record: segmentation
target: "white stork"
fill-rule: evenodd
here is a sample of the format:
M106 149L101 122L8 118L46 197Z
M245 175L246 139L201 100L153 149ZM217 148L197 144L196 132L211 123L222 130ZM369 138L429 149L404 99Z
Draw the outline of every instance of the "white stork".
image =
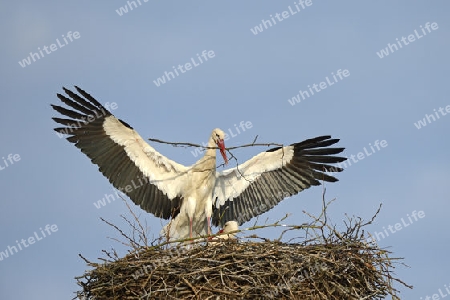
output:
M220 235L215 236L217 237L212 238L209 242L210 245L216 245L218 241L222 240L235 239L236 231L240 230L239 229L237 221L227 221L224 225L223 229L219 230Z
M73 110L52 104L53 109L70 118L52 118L66 127L54 128L57 132L68 135L67 140L72 143L90 158L93 163L99 166L99 170L110 182L144 210L160 218L173 220L162 230L172 239L187 238L211 233L211 222L216 226L224 224L229 221L236 221L240 225L254 217L274 207L284 198L295 194L314 185L320 185L320 181L335 182L336 178L323 172L341 172L342 168L330 165L344 161L347 158L332 155L342 152L344 148L335 148L327 147L340 141L329 136L321 136L283 147L277 147L261 153L237 167L216 173L216 149L207 149L203 158L191 166L181 165L163 156L152 147L129 125L112 114L88 93L76 86L78 94L63 88L68 97L57 93L59 99ZM208 143L208 147L218 147L226 164L227 162L224 141L224 131L214 128Z

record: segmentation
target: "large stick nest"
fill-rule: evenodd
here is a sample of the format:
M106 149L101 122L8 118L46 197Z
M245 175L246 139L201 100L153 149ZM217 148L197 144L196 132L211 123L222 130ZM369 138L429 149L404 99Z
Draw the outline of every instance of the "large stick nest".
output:
M398 290L392 286L394 282L411 287L393 276L394 263L401 258L390 258L391 252L381 248L364 233L363 227L372 223L379 210L370 221L365 223L359 218L346 218L344 231L338 232L335 227L327 224L326 205L319 218L305 213L314 220L310 223L297 226L282 224L284 219L270 225L254 226L243 232L270 227L283 229L279 239L270 240L253 235L240 238L236 241L230 240L217 243L213 245L206 243L204 239L174 243L165 242L150 246L141 246L132 238L127 237L133 250L123 258L119 258L117 254L104 251L110 257L102 263L94 263L83 258L92 269L76 279L82 290L76 293L79 299L271 299L383 299L389 295L398 300ZM302 242L282 241L285 233L300 232L302 236ZM147 240L141 230L139 240Z

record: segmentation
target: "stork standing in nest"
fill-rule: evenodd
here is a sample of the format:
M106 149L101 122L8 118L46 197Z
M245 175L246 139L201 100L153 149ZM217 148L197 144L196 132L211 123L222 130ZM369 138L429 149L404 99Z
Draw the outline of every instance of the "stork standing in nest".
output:
M204 157L191 166L184 166L163 156L146 142L130 125L114 116L94 98L82 89L75 87L78 94L63 88L68 97L57 93L58 98L71 109L52 104L53 109L70 119L53 117L54 121L65 126L54 129L59 133L70 135L66 138L87 155L114 187L126 194L132 201L146 211L160 218L172 220L163 228L162 233L172 239L183 239L211 233L211 224L218 226L230 221L236 221L240 225L272 208L286 197L291 196L314 185L320 185L320 181L334 182L338 180L325 172L341 172L342 168L330 165L344 161L346 158L333 155L343 152L344 148L328 147L340 141L329 136L321 136L283 147L279 147L260 153L238 167L216 172L216 148L218 148L226 165L228 161L225 151L225 133L218 128L212 131Z

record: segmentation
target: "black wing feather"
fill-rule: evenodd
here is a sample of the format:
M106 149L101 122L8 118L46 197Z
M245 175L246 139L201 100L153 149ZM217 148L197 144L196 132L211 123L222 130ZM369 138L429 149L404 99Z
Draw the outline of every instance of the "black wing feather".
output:
M54 117L53 120L58 123L66 126L53 129L60 133L68 135L67 140L72 143L90 158L93 163L98 165L100 171L113 185L116 188L128 195L133 202L141 206L141 208L161 218L168 219L171 217L175 217L179 210L182 200L180 197L170 199L154 185L149 182L148 178L144 177L142 172L128 156L124 148L120 145L116 143L108 136L103 128L103 124L106 118L114 117L109 111L89 94L78 87L75 88L81 96L65 88L63 88L70 99L60 94L56 94L61 101L72 109L67 109L57 105L51 105L53 109L63 115L71 119ZM125 121L119 120L125 126L132 129Z
M334 148L328 147L337 143L340 139L333 139L327 135L305 140L301 142L290 145L293 149L294 153L290 162L277 169L263 173L252 182L247 187L240 195L233 199L226 199L220 207L213 206L213 224L222 226L228 221L232 220L237 221L240 225L276 206L280 202L285 198L296 194L303 190L313 186L320 185L321 181L330 182L335 182L339 180L325 172L340 172L344 170L341 167L332 165L345 161L347 158L334 155L342 152L345 148ZM267 150L267 152L274 152L281 149L281 146Z

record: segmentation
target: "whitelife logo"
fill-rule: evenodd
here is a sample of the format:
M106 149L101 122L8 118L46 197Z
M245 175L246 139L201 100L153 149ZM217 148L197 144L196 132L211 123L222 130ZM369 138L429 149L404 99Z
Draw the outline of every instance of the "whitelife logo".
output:
M127 196L124 192L129 193L134 190L139 188L150 182L150 178L143 176L142 178L136 177L138 178L132 179L130 184L126 185L124 188L120 188L116 190L113 190L116 196L116 199L113 194L103 194L106 196L101 199L93 203L96 208L99 209L105 206L109 203L113 202L117 199L122 198ZM135 179L140 183L138 185L136 181L135 183ZM118 194L120 193L121 195Z
M382 239L389 237L389 233L393 234L411 225L419 220L425 217L425 212L421 210L422 211L418 211L414 210L411 214L411 217L408 213L407 215L407 219L406 221L403 217L400 219L401 223L400 222L396 223L393 225L388 225L386 230L385 226L381 227L384 229L380 232L374 232L367 240L368 243L375 243L375 237L378 242Z
M79 32L77 31L73 32L69 31L66 36L64 34L62 35L64 43L62 43L59 39L58 37L56 40L56 44L54 43L49 46L44 45L42 50L39 46L38 49L38 53L36 52L30 52L30 55L26 58L21 61L18 62L21 67L24 68L32 63L37 61L44 57L44 52L48 55L69 44L69 41L72 42L77 39L81 37Z
M295 96L288 100L288 101L292 107L297 103L299 103L303 100L309 98L315 94L314 92L318 93L323 90L337 83L350 76L350 73L348 69L341 70L340 69L336 71L336 75L332 71L332 80L327 76L325 77L325 81L323 81L318 84L315 83L311 85L308 85L308 90L303 91L299 89L299 93ZM308 92L309 89L309 94Z
M122 16L127 13L132 11L136 8L140 7L144 3L146 3L150 1L148 0L138 0L134 1L127 1L127 5L125 5L116 10L116 13L120 16ZM139 3L139 7L138 5Z
M423 127L427 126L427 120L429 125L430 124L438 119L440 119L440 117L435 108L434 110L435 116L432 114L425 114L425 117L414 124L417 129L421 129ZM446 116L449 112L450 114L450 105L447 105L445 108L446 113L445 111L444 113L444 108L440 107L438 110L441 114L442 116Z
M232 129L233 128L228 128L228 133L225 132L225 136L224 139L225 141L229 140L230 136L232 138L237 136L237 135L241 134L241 132L236 124L234 124L236 134L235 135ZM252 128L253 126L252 122L250 121L241 121L239 125L240 129L241 127L242 132L245 132L247 128L248 129ZM191 152L194 157L196 157L202 154L206 149L204 148L196 148L195 150ZM209 145L205 142L202 142L203 147L207 147ZM228 135L229 132L230 135Z
M87 125L88 123L92 122L97 119L95 118L100 118L106 115L106 112L105 112L102 107L101 112L101 114L98 114L97 111L94 111L95 115L89 115L86 117L80 117L81 121L77 119L76 123L73 123L69 125L71 126L65 128L64 132L55 132L58 137L61 138L65 137L66 134L72 133L74 129L81 127L81 124ZM110 112L118 108L118 106L116 102L106 102L103 106Z
M414 34L409 34L407 38L403 36L400 40L396 37L397 44L392 44L388 43L386 48L382 49L378 52L376 52L376 53L380 59L381 59L396 51L397 51L405 46L406 46L415 41L422 38L427 35L427 32L430 33L435 30L439 28L437 23L435 22L432 23L428 22L425 25L425 29L420 25L421 30L423 34L424 35L420 35L420 33L416 30L414 30Z
M304 10L308 7L312 5L312 0L299 0L298 2L294 2L295 9L293 9L289 4L288 9L288 10L284 11L280 14L281 13L276 13L274 18L272 14L270 16L269 14L270 20L266 20L262 19L260 24L256 26L253 27L255 28L250 28L250 31L255 35L259 34L257 33L262 33L264 30L269 28L277 24L278 24L275 18L280 22Z
M20 161L21 159L20 155L18 154L14 154L14 156L11 152L7 157L7 159L6 160L3 156L2 158L4 167L2 167L2 163L0 163L0 171L1 171L12 165L16 162ZM9 160L9 165L8 163Z
M446 297L450 295L450 290L449 286L446 285L448 284L444 284L445 289L444 293L440 287L438 290L439 294L436 293L431 296L427 295L423 298L424 297L420 297L420 300L439 300ZM445 292L446 290L447 294Z
M173 66L173 70L178 78L182 73L183 74L192 69L192 66L196 67L202 64L207 61L209 57L211 59L215 57L215 54L213 50L208 50L210 51L203 50L201 55L200 56L197 52L197 61L193 58L191 58L192 65L189 61L183 65L179 64L177 67ZM165 71L163 75L155 80L153 80L154 84L158 87L162 86L161 85L166 83L167 78L167 82L173 80L171 79L175 79L175 76L173 72L169 71L169 72ZM180 73L177 73L179 69Z
M18 246L12 246L8 245L5 251L0 251L0 261L2 261L7 258L8 258L10 254L11 256L28 247L33 244L37 241L39 241L52 234L58 231L58 228L56 224L51 225L47 224L44 228L45 229L40 228L40 235L39 233L35 231L33 236L28 237L26 240L22 238L20 242L16 239L16 245ZM24 248L21 247L23 246Z
M350 166L352 165L352 160L354 164L355 164L374 154L375 153L379 152L384 148L388 146L388 144L386 140L375 140L373 147L371 143L369 143L370 150L369 150L365 147L363 148L364 152L359 152L355 155L353 154L349 156L351 157L346 156L347 160L343 162L337 163L337 165L336 166L331 168L330 171L333 172L337 169L334 168L341 168L346 169ZM376 147L377 151L375 149Z

